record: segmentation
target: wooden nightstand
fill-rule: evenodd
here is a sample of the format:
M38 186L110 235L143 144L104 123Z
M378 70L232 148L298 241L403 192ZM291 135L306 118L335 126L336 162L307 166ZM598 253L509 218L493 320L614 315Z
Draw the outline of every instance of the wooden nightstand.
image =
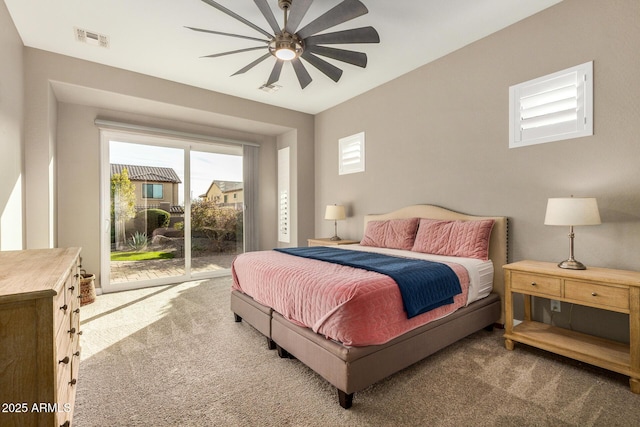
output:
M332 240L329 238L315 238L311 239L308 239L308 247L315 246L322 246L339 245L343 245L356 244L360 242L358 241L345 239L339 240Z
M516 341L562 355L629 376L631 392L640 394L640 272L588 267L588 270L572 270L562 269L553 263L530 261L521 261L504 266L505 280L505 348L512 350ZM531 296L535 296L622 313L629 314L630 330L630 344L613 341L534 321L531 317ZM513 314L513 293L524 294L524 321L514 327Z

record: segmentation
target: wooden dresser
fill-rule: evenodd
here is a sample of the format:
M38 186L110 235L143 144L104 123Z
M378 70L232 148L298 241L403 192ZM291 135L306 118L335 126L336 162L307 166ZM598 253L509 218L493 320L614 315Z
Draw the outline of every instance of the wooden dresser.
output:
M505 278L505 347L513 351L515 342L520 342L629 376L631 392L640 393L640 272L590 267L586 270L571 270L559 268L555 263L532 261L521 261L504 266ZM630 329L629 343L622 343L538 322L532 320L531 296L541 297L621 313L628 314ZM516 325L513 319L513 293L524 294L524 321Z
M0 252L0 406L0 425L4 427L13 426L71 426L80 357L79 333L80 282L80 248L65 248Z

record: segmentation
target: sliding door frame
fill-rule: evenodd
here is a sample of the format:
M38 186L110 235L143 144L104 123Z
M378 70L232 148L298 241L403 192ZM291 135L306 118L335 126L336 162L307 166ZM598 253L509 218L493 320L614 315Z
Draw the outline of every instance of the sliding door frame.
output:
M101 275L100 282L104 293L163 285L229 275L231 270L227 269L214 271L193 273L191 267L191 197L191 151L244 155L242 147L247 144L228 140L221 140L217 143L211 142L200 142L189 138L193 134L175 133L167 132L160 136L155 132L151 133L131 131L127 128L119 129L114 129L111 121L109 127L100 129L100 242ZM115 141L135 144L152 145L183 150L184 172L184 208L185 212L184 231L184 275L129 282L111 284L110 263L111 244L110 233L111 226L110 211L111 202L110 177L111 170L109 146L111 141ZM100 123L96 119L96 123L100 128ZM253 146L258 144L247 143Z

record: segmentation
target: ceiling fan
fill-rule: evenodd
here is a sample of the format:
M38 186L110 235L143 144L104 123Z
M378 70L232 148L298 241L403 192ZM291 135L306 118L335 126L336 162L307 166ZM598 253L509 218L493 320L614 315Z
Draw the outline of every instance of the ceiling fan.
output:
M360 0L344 0L340 3L299 30L298 27L314 0L278 0L278 5L284 12L284 24L281 28L266 0L253 0L272 29L273 35L213 0L200 0L241 22L262 34L266 39L191 27L185 27L196 31L262 42L262 46L252 47L204 56L212 58L250 51L268 49L265 54L236 72L231 76L245 73L260 63L272 56L277 59L265 86L269 86L279 80L284 62L291 62L302 90L313 80L300 59L302 58L337 83L344 72L341 69L319 57L318 55L365 68L367 63L367 57L364 53L324 46L333 44L376 43L380 41L377 31L372 26L320 34L320 32L368 13L368 10Z

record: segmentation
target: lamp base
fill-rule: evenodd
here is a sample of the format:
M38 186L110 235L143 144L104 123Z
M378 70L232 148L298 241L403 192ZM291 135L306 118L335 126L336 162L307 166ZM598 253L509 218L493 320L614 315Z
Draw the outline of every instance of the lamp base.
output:
M571 259L560 262L558 265L558 267L566 269L579 270L586 270L586 266L580 262L572 259Z
M339 237L340 236L335 235L329 239L331 240L329 241L339 241L343 239Z

